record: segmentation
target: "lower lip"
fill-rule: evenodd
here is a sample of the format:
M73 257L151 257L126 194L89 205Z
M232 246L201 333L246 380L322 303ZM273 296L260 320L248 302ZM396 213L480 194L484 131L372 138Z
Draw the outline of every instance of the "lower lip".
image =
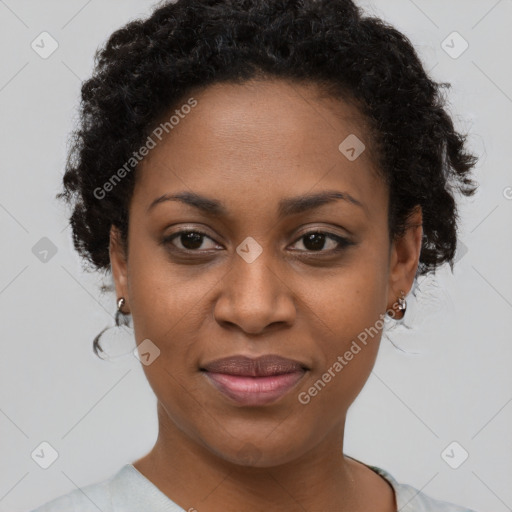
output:
M257 406L271 403L279 399L292 389L304 376L305 371L296 372L278 375L263 377L254 377L238 376L218 373L214 373L205 371L204 373L218 390L231 399L242 405Z

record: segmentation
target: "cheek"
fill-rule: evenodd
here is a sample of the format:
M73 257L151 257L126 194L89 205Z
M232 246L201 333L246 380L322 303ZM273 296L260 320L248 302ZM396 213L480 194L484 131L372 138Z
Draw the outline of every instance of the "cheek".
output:
M146 243L133 243L128 264L130 304L135 332L137 339L152 338L166 345L171 341L180 343L187 338L187 328L192 322L197 328L197 313L201 309L208 291L214 287L219 278L216 272L201 270L200 265L180 265L172 263L165 249L147 236Z
M300 298L306 307L303 314L323 325L326 333L331 333L326 338L333 340L324 346L329 353L343 349L344 344L367 328L371 328L386 309L387 288L386 283L386 273L382 265L382 258L373 257L363 247L342 267L320 277L305 276L294 284L294 290L300 290Z
M307 385L303 389L305 393L303 402L316 403L314 407L330 409L333 403L337 404L337 412L348 407L357 396L368 378L375 362L385 321L386 295L385 273L376 260L368 257L337 273L336 278L327 279L319 286L310 289L302 296L310 311L309 318L317 324L316 335L310 350L317 355L317 366L311 374Z
M318 423L318 428L326 428L334 425L357 397L364 386L376 361L384 322L381 312L372 317L369 313L356 319L343 312L336 324L332 323L329 335L317 340L315 348L318 363L313 369L297 397L298 401L306 410L313 422Z

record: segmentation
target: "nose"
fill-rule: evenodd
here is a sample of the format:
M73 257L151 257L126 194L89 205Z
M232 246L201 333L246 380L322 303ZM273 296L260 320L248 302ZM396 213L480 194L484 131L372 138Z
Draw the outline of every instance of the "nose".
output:
M281 274L275 264L271 268L269 258L264 257L265 250L256 260L249 263L237 255L234 259L233 266L222 281L221 291L214 307L214 316L217 322L224 327L235 326L250 334L259 334L278 326L285 327L293 324L296 314L293 288L282 271Z

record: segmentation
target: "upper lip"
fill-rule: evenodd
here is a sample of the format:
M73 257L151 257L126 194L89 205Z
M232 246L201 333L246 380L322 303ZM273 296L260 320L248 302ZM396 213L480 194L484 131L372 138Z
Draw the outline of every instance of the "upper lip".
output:
M277 355L269 354L255 358L251 358L246 356L238 355L215 360L204 365L201 369L209 372L243 376L261 377L277 375L307 370L308 368L300 362Z

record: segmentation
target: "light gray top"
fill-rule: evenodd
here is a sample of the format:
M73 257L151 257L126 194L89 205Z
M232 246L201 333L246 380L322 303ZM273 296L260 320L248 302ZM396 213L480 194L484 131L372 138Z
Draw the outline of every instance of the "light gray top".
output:
M76 489L53 500L30 512L178 512L194 512L194 508L186 511L169 498L131 464L126 464L115 474L108 479L98 483L91 484L80 489ZM399 483L386 471L375 466L366 465L371 469L385 478L392 486L395 492L399 512L475 512L474 510L432 498L409 485Z

